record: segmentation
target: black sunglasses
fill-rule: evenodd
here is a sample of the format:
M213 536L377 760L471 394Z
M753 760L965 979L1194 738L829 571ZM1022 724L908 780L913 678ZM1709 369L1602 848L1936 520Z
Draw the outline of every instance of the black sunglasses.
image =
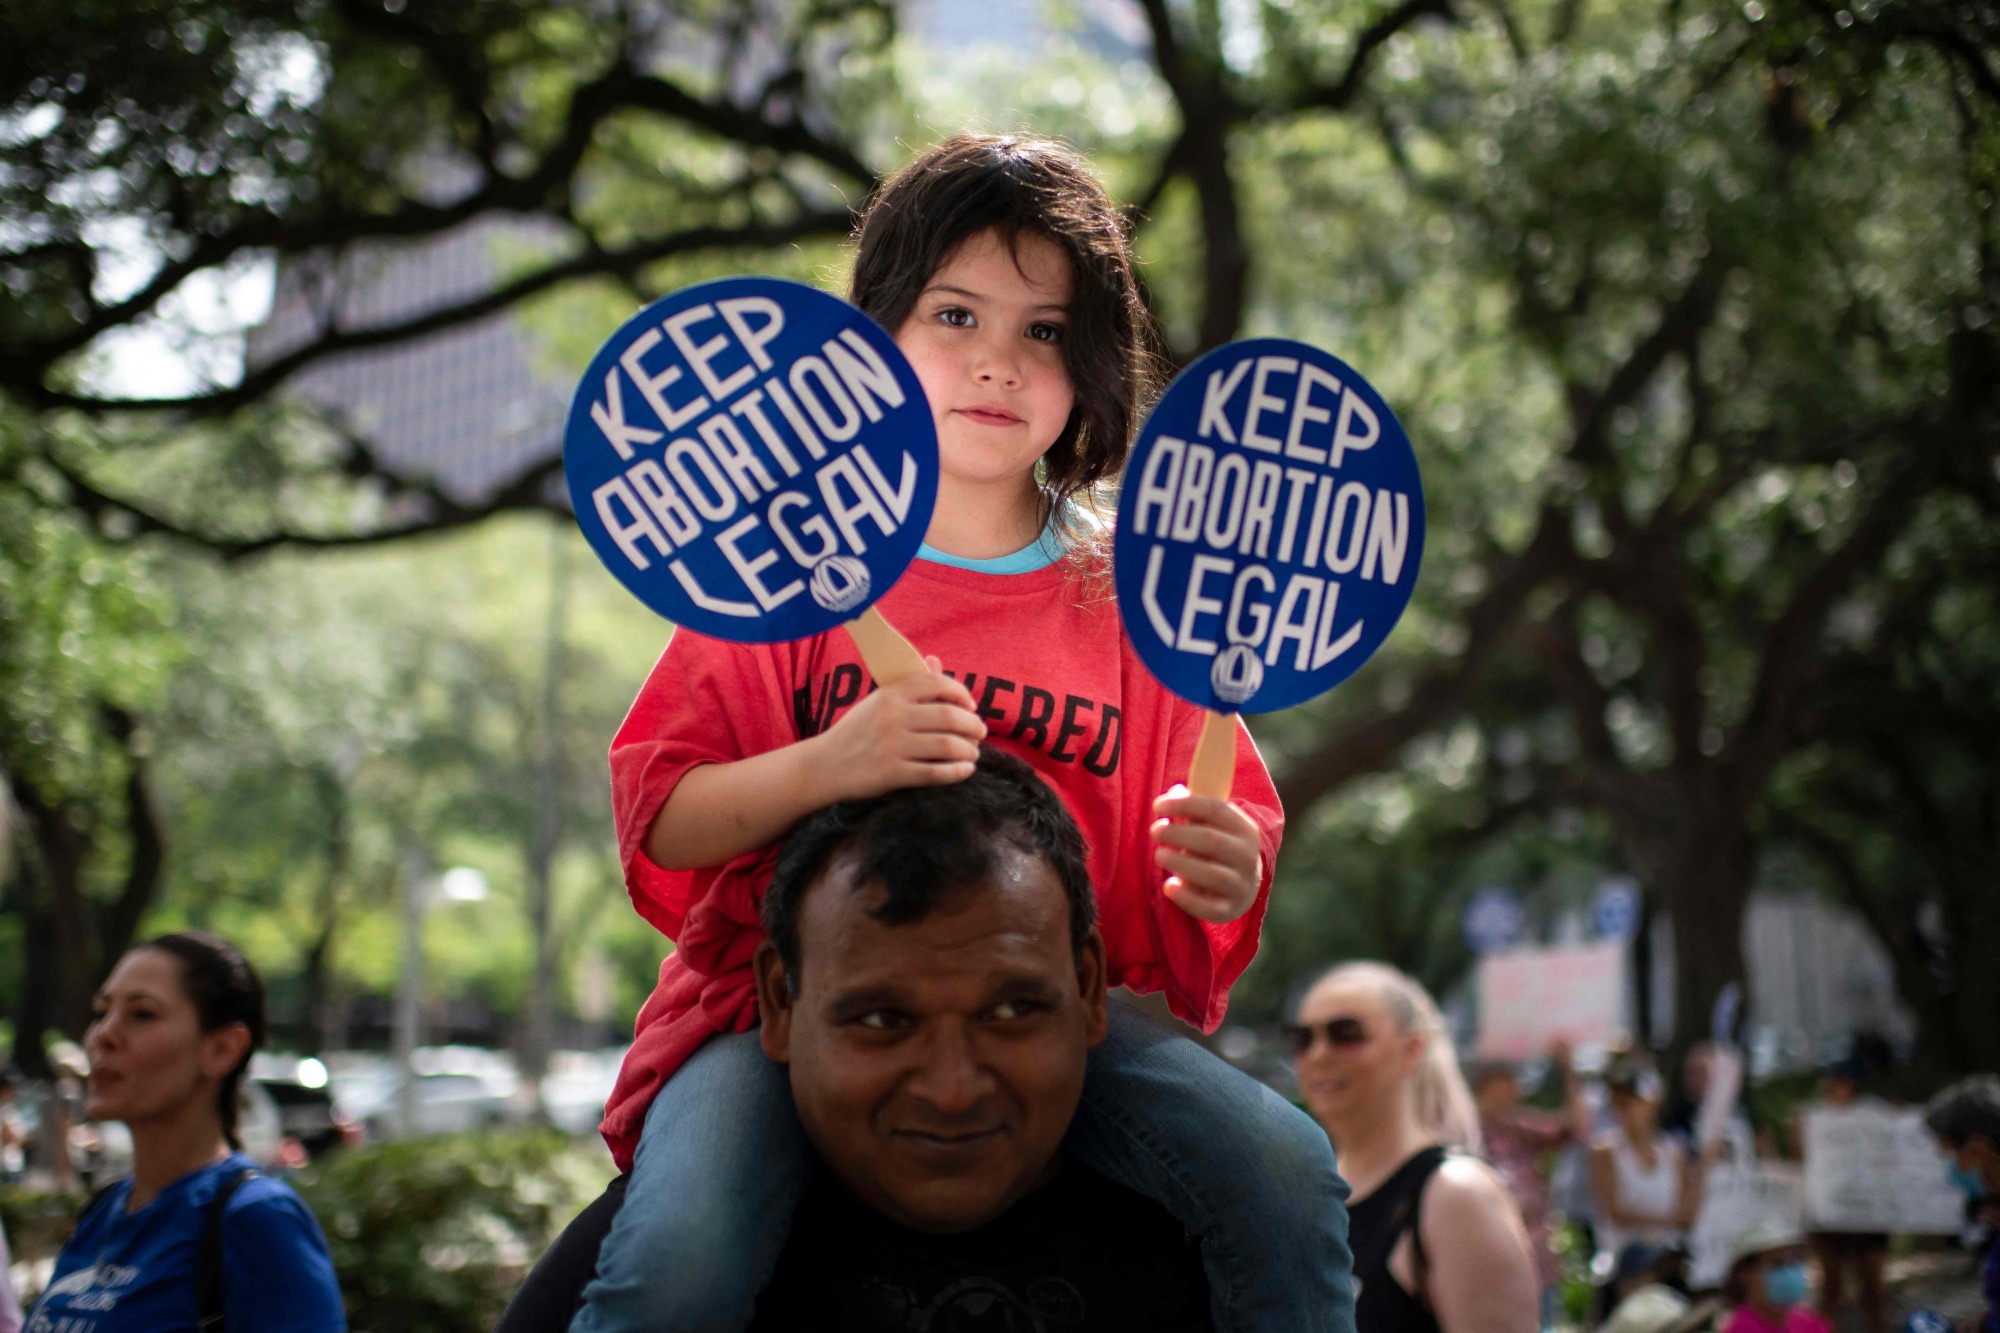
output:
M1328 1045L1336 1047L1349 1047L1364 1044L1369 1040L1368 1030L1358 1018L1344 1016L1327 1020L1323 1023L1291 1026L1283 1030L1290 1052L1296 1057L1304 1055L1312 1046L1315 1036L1323 1035Z

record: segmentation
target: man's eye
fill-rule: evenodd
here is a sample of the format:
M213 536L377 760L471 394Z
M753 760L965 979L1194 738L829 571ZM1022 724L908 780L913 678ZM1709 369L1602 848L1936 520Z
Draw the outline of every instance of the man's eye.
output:
M938 311L937 318L948 326L958 328L973 327L974 317L970 311L962 307L948 306Z
M1001 1021L1013 1021L1037 1015L1045 1010L1046 1006L1038 1002L1025 999L1016 999L1002 1002L994 1006L989 1012L994 1019Z
M1034 340L1049 343L1059 343L1064 339L1065 329L1063 325L1045 322L1040 322L1030 326L1028 336Z
M908 1016L897 1011L887 1010L876 1010L862 1014L855 1021L859 1026L876 1031L891 1031L900 1030L908 1026Z

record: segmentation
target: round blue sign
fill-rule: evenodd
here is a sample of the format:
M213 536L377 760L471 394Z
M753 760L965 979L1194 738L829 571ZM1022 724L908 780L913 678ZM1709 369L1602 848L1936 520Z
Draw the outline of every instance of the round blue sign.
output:
M594 358L573 401L565 433L564 468L575 517L601 560L641 601L678 625L737 642L774 642L808 637L854 619L890 588L917 553L935 505L938 457L932 411L913 371L886 332L851 304L796 282L744 276L687 287L649 305L614 333Z
M1118 602L1127 632L1144 663L1168 689L1192 703L1220 712L1267 712L1303 703L1345 680L1380 647L1406 608L1417 578L1424 538L1423 498L1417 464L1406 434L1378 393L1350 366L1317 348L1288 340L1260 339L1230 343L1199 359L1175 379L1143 427L1123 477L1114 550Z
M1629 878L1606 880L1598 889L1594 903L1593 922L1598 938L1623 939L1630 937L1637 927L1641 905L1637 883Z
M1520 898L1505 888L1493 887L1479 891L1467 905L1462 920L1462 933L1468 949L1481 956L1501 952L1519 941L1526 921Z

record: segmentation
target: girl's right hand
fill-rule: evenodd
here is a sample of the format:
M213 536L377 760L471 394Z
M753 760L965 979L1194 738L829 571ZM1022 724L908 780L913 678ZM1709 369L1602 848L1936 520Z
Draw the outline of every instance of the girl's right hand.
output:
M822 749L815 761L825 779L830 800L861 799L902 788L955 783L972 775L986 728L967 689L941 672L939 658L926 657L930 671L913 675L868 694L821 736Z

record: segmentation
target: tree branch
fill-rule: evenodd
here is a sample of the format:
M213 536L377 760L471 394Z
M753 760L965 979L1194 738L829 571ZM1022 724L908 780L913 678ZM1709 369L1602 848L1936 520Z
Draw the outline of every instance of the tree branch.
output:
M1770 773L1789 745L1792 719L1799 704L1796 687L1807 665L1808 651L1834 601L1848 588L1857 575L1889 546L1922 494L1933 468L1924 461L1942 452L1934 442L1914 438L1902 461L1845 539L1818 561L1797 586L1766 636L1748 709L1734 739L1738 791L1746 801L1761 793Z
M1271 109L1289 111L1309 109L1344 110L1355 100L1363 85L1370 62L1377 50L1394 36L1425 16L1452 22L1456 17L1449 0L1403 0L1400 4L1382 13L1356 36L1354 49L1341 76L1332 83L1314 85L1287 106Z
M382 527L355 532L322 532L281 527L255 534L235 534L206 531L154 509L137 500L108 491L59 458L44 453L43 457L63 478L71 490L70 506L88 516L103 534L112 515L120 515L131 528L131 536L162 535L199 547L231 561L257 556L281 546L326 549L372 545L464 527L501 512L533 508L566 514L564 508L545 499L544 490L549 479L561 472L560 456L550 457L530 467L493 493L485 504L463 507L437 496L425 514Z
M1553 506L1544 510L1533 539L1494 576L1487 590L1466 613L1467 645L1454 661L1431 672L1415 689L1407 706L1347 730L1291 764L1276 782L1282 804L1296 821L1318 802L1355 779L1388 767L1406 744L1447 721L1462 707L1473 683L1498 644L1515 623L1530 593L1565 568L1573 558L1567 512Z
M780 246L815 237L844 235L851 225L851 216L845 208L803 215L783 223L696 227L611 251L593 247L468 300L398 321L349 330L335 329L244 374L235 386L171 398L109 398L52 389L35 380L21 389L35 405L108 413L172 411L207 416L228 413L262 397L307 366L334 355L408 341L504 311L522 300L565 282L592 276L630 277L642 268L663 259L707 249L737 246Z

